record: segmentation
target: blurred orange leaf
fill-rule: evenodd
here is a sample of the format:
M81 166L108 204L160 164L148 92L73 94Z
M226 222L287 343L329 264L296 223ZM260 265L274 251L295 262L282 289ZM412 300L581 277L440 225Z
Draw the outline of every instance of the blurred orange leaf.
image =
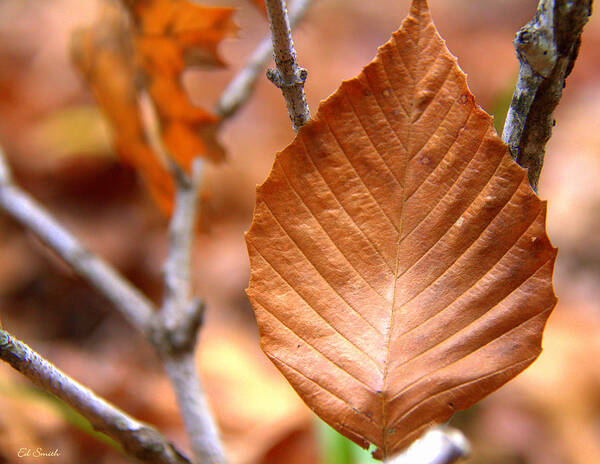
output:
M268 179L258 188L253 223L246 237L252 271L248 294L256 313L263 349L308 405L338 431L364 447L375 443L377 458L390 457L420 436L429 426L448 420L456 411L467 408L521 372L540 354L543 327L556 301L552 286L552 273L556 253L545 233L546 205L531 191L525 170L516 164L493 128L491 117L475 104L464 75L434 27L425 0L414 0L408 18L367 67L321 104L315 118L300 130L295 140L277 156Z
M136 168L154 199L162 211L169 213L172 207L174 190L172 178L166 167L164 160L160 159L152 148L146 134L140 106L138 100L138 89L136 85L136 75L129 27L123 19L122 11L111 3L104 3L98 20L92 27L76 31L73 37L72 44L73 60L90 85L99 106L112 127L115 147L116 151L123 160Z
M208 111L192 105L181 83L182 72L189 66L212 66L223 65L217 54L218 43L226 36L236 32L231 17L234 9L199 6L186 0L126 0L125 4L131 17L130 22L125 11L114 2L104 2L98 20L90 27L76 32L73 38L73 53L74 61L91 86L98 103L113 128L117 152L124 160L137 168L148 186L152 195L163 211L170 212L172 207L173 183L165 162L150 142L140 104L141 92L145 90L150 97L160 124L160 137L167 154L188 171L195 156L202 156L218 162L224 158L223 149L216 140L217 116Z
M214 161L221 161L225 153L215 139L217 116L191 104L181 83L181 75L188 66L219 66L223 64L217 53L217 46L222 39L235 33L236 28L231 19L233 8L208 7L195 4L187 0L125 0L134 22L134 43L138 61L144 77L143 81L155 105L161 124L163 141L169 153L186 169L191 168L191 161L200 153Z

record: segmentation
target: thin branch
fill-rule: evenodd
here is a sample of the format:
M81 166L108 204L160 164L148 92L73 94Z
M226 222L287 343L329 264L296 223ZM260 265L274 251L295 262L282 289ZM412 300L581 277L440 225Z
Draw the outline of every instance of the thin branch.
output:
M155 310L154 305L137 289L113 268L99 257L85 248L71 234L28 194L12 182L10 170L6 162L2 148L0 146L0 207L25 227L30 230L59 255L80 275L107 297L132 325L146 335L149 335L149 323Z
M310 113L304 91L304 84L307 77L306 69L299 67L296 60L296 55L286 8L285 0L264 0L270 23L274 53L274 58L277 70L269 69L266 76L281 90L286 102L292 125L296 131L310 119Z
M204 303L192 295L191 260L197 222L198 197L204 170L204 160L198 156L192 163L191 176L172 158L153 127L159 127L146 123L147 138L153 140L154 149L163 155L168 162L175 186L175 203L168 230L169 249L164 265L164 299L160 309L153 317L150 340L162 363L176 396L177 402L195 458L195 462L205 464L222 464L226 462L225 454L219 436L217 426L208 406L194 361L194 355L198 333L203 321ZM155 106L147 94L148 101L156 119Z
M176 395L177 400L196 459L198 463L222 464L226 462L225 454L220 440L217 427L207 403L194 361L194 355L198 333L203 319L204 305L192 296L191 273L191 258L196 227L198 194L203 172L203 159L197 158L193 164L191 177L187 175L175 162L171 165L176 187L175 207L169 226L169 251L165 264L165 296L163 304L153 323L153 343L161 358Z
M508 145L515 160L528 170L530 184L536 190L543 163L546 144L550 137L554 124L553 113L561 97L566 78L571 72L578 54L583 28L591 14L592 0L540 0L535 17L517 33L514 43L520 64L520 73L510 108L506 120L503 133L503 139Z
M0 148L0 207L36 235L67 262L77 273L93 285L116 306L134 326L144 333L161 358L176 393L192 446L199 462L224 463L225 459L215 425L206 403L193 361L197 333L202 321L203 305L191 297L190 258L196 218L198 186L202 175L202 162L195 162L192 180L184 172L177 172L175 176L177 188L176 206L170 226L170 251L165 268L165 299L161 312L157 311L152 303L104 261L86 249L28 194L12 183L10 171ZM21 372L37 370L35 366L25 367L30 357L23 357ZM86 417L86 404L70 403ZM46 383L40 385L46 388Z
M262 40L255 50L246 64L232 80L222 94L216 106L216 113L224 120L229 118L235 114L251 95L260 76L267 63L273 56L273 46L271 36L271 35ZM313 0L297 0L291 3L289 15L290 27L293 28L304 18Z
M197 463L223 464L227 462L223 448L220 441L218 429L212 415L199 379L194 358L193 351L176 356L171 356L164 360L165 369L174 389L177 400L196 459Z
M405 451L401 454L385 461L385 464L451 464L456 462L461 459L468 457L471 451L469 443L461 432L456 429L444 426L438 426L428 431Z
M166 464L189 464L188 460L182 455L159 433L153 427L138 421L96 395L90 390L80 384L58 369L24 343L16 339L4 330L0 330L0 358L27 377L35 384L68 404L78 411L90 422L94 429L109 436L121 444L127 454L142 462L148 462Z
M173 162L173 170L176 189L175 207L169 225L169 250L164 267L164 279L165 295L160 315L164 327L173 332L187 328L190 324L190 316L195 322L193 335L183 333L178 336L181 340L171 340L170 344L177 349L188 349L189 339L195 340L195 333L199 326L198 313L202 311L199 304L190 304L192 295L191 280L191 258L197 218L198 193L203 173L204 162L200 157L193 161L191 178Z

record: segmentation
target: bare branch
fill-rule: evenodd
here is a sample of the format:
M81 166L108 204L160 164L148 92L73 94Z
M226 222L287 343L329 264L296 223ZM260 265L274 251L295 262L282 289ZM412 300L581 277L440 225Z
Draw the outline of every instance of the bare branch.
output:
M562 95L566 77L570 74L577 57L583 29L591 14L592 0L540 0L535 17L517 33L514 43L520 64L520 71L517 84L504 127L503 139L508 145L515 160L528 170L530 184L536 190L544 158L545 146L551 135L552 128L554 124L553 113Z
M240 71L229 84L222 94L216 107L216 113L220 115L223 120L227 119L234 115L247 100L252 93L259 77L268 62L273 56L273 46L270 34L259 44L244 67ZM289 18L291 28L294 28L305 16L313 0L297 0L291 3Z
M67 403L89 420L95 430L106 434L121 444L127 454L142 462L146 462L166 464L189 464L188 460L182 455L160 434L152 427L136 420L122 411L108 403L55 367L24 343L16 339L4 330L0 330L0 359L8 363L15 369L20 372L41 388Z
M191 258L196 226L198 193L203 173L203 159L197 158L193 164L191 178L175 163L171 163L176 187L175 207L169 226L169 251L165 264L165 298L160 312L156 314L153 324L153 343L161 358L176 395L177 400L196 459L198 463L222 464L226 462L225 454L219 438L218 430L205 397L194 361L194 354L198 332L202 322L204 306L199 300L193 298L191 284Z
M195 163L194 174L190 180L182 170L175 175L177 190L176 206L170 226L171 247L165 268L166 295L162 310L158 312L152 303L123 277L100 258L87 250L63 227L30 196L12 183L10 171L0 148L0 207L31 231L56 252L79 274L94 286L115 305L134 326L145 334L161 358L173 385L198 462L223 463L225 459L213 419L209 412L193 362L197 333L202 321L203 305L191 297L190 278L190 256L196 221L197 192L202 172L202 162ZM82 408L94 406L83 404L75 408L85 415ZM146 434L157 433L146 427L142 432ZM49 372L56 369L45 360ZM44 389L48 383L39 384Z
M135 327L145 334L149 334L149 323L155 310L153 304L137 289L113 268L99 257L85 248L39 204L28 194L12 183L10 171L0 146L0 207L36 235L53 250L57 253L79 274L99 290L101 294L108 298L115 306L131 323Z
M272 37L276 70L269 69L266 76L281 90L286 102L292 125L296 131L310 119L310 113L304 91L304 84L307 77L307 70L299 67L296 60L296 55L286 8L285 0L265 0L265 4L269 18Z
M453 428L443 426L439 426L431 429L415 442L405 451L401 454L385 461L385 464L451 464L469 456L470 452L470 447L468 442L462 433L458 430Z
M194 360L193 351L179 355L171 356L164 360L165 369L175 391L177 400L196 459L196 462L201 463L221 464L226 463L226 458L220 441L217 427L213 418L198 376Z
M176 188L175 206L169 226L169 252L164 266L165 286L165 296L160 315L163 327L174 334L170 338L173 349L189 350L189 346L194 346L195 340L195 333L199 326L201 319L198 314L201 310L201 305L192 302L191 275L191 258L197 218L197 204L199 187L202 179L204 162L201 158L196 158L193 163L191 178L173 162L173 169ZM182 330L186 333L191 320L195 321L193 334L176 334Z

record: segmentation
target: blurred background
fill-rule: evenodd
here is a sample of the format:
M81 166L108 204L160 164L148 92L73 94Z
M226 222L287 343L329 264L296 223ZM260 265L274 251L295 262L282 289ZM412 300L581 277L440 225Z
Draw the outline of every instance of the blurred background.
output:
M464 431L474 447L471 464L600 464L600 124L600 21L596 14L585 28L580 55L555 115L556 126L547 151L538 194L548 202L548 234L559 251L555 274L555 290L560 300L545 330L543 355L527 371L476 406L455 416L450 423ZM161 298L161 265L166 253L166 221L135 176L134 170L120 162L111 149L110 133L86 85L69 62L69 41L73 29L93 22L98 0L1 0L0 5L0 138L19 183L59 218L83 243L113 264L156 302ZM280 91L263 78L248 104L221 129L220 138L228 153L226 163L208 168L203 195L203 226L194 250L195 288L209 305L198 352L198 363L232 463L357 464L373 462L370 457L318 421L260 351L253 313L244 293L249 274L243 234L251 220L255 185L265 180L275 153L291 141L293 134ZM53 253L9 218L0 214L0 317L5 327L78 380L141 420L154 424L185 451L188 447L171 390L150 347L101 296L78 278ZM511 41L516 31L533 16L536 0L430 0L433 17L451 52L457 55L478 103L502 125L519 69ZM356 75L400 24L408 9L408 0L316 0L306 20L294 32L299 62L310 71L306 89L311 111L344 80ZM111 441L93 433L79 415L36 389L8 366L0 363L0 463L16 462L20 447L60 449L61 457L47 459L48 463L120 463L126 461ZM232 78L269 28L260 11L244 0L212 0L206 3L239 7L234 19L241 28L236 39L226 39L220 47L227 69L185 72L185 86L194 102L211 109L227 82Z

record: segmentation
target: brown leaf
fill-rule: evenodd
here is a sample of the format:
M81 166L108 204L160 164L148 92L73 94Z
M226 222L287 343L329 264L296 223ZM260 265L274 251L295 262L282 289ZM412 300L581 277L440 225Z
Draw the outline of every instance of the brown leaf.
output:
M231 18L234 9L199 6L186 0L127 0L125 3L133 20L132 26L122 10L113 2L104 2L98 21L91 27L78 31L73 39L73 56L75 62L92 87L96 100L113 128L116 148L121 157L139 170L152 195L163 211L170 213L172 208L173 182L163 160L148 141L139 101L140 91L145 89L151 98L159 120L162 142L168 153L186 170L190 170L192 159L200 155L217 162L224 158L224 151L216 140L217 116L191 103L181 83L182 74L188 66L216 66L222 64L216 49L220 40L236 31Z
M164 163L155 153L147 139L140 107L138 103L138 91L135 80L136 72L129 28L123 18L121 10L112 3L104 3L101 8L98 21L92 26L75 32L72 41L72 59L90 85L97 103L113 130L114 143L116 151L123 160L137 169L153 198L163 212L171 213L174 191L173 181Z
M158 115L161 121L163 142L170 154L186 169L190 169L193 158L201 154L215 161L221 161L225 155L215 136L218 116L191 104L181 83L181 75L187 66L219 66L223 64L217 53L217 46L223 38L234 34L237 29L231 19L234 8L210 7L194 4L187 0L125 0L134 22L134 41L137 58L144 76L147 89L155 104Z
M491 123L491 117L475 104L464 75L434 27L425 0L414 0L408 17L389 42L380 48L374 61L321 104L315 118L300 130L295 140L277 156L269 177L258 189L253 221L247 239L252 271L248 294L256 313L263 349L308 405L338 431L363 446L377 445L376 458L390 457L419 436L428 426L448 420L455 411L467 408L518 374L539 355L543 328L556 300L551 284L555 252L545 233L546 205L531 191L525 171L513 162Z

